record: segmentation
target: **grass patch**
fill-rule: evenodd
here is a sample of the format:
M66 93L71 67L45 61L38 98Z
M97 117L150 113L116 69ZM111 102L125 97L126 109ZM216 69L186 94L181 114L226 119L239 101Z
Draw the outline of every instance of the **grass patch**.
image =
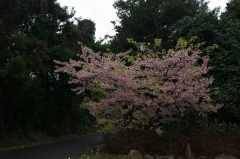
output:
M37 145L49 143L51 143L68 139L73 137L80 136L88 134L95 133L96 131L96 129L92 129L88 131L84 131L80 132L80 130L78 134L72 134L59 136L53 137L54 136L49 136L49 134L45 132L27 131L27 132L20 129L14 131L8 132L10 131L0 131L0 150L4 150L11 149L20 148Z
M88 149L87 151L79 156L78 157L77 159L120 159L122 158L116 155L104 153L98 153L93 149Z
M4 150L11 149L19 148L31 146L42 144L55 142L60 141L73 137L73 135L71 136L53 137L49 137L47 134L43 133L32 132L32 133L25 134L21 131L20 130L18 131L6 134L1 134L0 140L1 138L0 146L0 150Z
M24 145L30 145L32 143L29 138L26 137L18 140L11 140L3 142L0 143L0 149L12 147L20 147Z
M120 159L122 158L114 155L102 154L84 154L80 156L76 159Z

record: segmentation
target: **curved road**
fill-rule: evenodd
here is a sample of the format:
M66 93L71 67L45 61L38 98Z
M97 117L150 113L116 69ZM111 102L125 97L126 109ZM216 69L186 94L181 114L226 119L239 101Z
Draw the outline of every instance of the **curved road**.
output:
M28 147L20 149L16 149L10 150L0 151L0 159L70 159L68 158L73 159L77 157L80 153L85 152L88 147L95 146L100 143L102 138L101 133L91 135L78 137L58 142L30 147Z

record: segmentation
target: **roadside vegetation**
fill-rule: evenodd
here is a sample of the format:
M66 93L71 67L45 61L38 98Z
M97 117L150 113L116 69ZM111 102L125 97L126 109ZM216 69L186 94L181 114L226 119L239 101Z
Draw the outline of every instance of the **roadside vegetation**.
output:
M84 158L99 159L97 158L105 159L112 158L117 159L121 157L118 155L128 155L129 151L134 149L139 150L142 154L159 155L168 155L172 154L179 155L185 155L186 148L185 147L187 143L191 143L191 148L194 153L198 156L205 156L213 158L223 153L228 154L234 155L240 157L240 136L227 136L220 133L215 130L211 130L211 132L189 127L188 128L184 127L180 128L179 127L165 132L161 135L157 135L156 131L122 131L116 134L109 134L105 135L102 143L101 144L103 148L100 152L96 152L96 148L92 148L80 155L78 159L86 159Z

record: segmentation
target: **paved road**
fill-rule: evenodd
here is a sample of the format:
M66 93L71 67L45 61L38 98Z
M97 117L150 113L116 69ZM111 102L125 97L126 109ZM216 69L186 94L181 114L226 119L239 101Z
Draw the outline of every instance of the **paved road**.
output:
M101 141L102 137L100 133L96 134L74 138L63 141L53 143L49 144L41 145L30 147L19 149L0 151L0 159L67 159L71 158L72 159L74 158L82 152L86 151L87 148L99 144Z

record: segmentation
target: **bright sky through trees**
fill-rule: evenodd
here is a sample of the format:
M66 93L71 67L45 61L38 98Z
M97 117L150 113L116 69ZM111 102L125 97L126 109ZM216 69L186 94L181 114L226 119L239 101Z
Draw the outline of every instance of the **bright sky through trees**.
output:
M96 40L100 39L98 38L103 38L106 34L110 35L114 35L115 33L113 30L113 26L110 22L118 19L116 15L116 11L113 7L114 0L58 0L59 3L60 1L61 6L69 6L69 8L73 7L76 12L75 17L81 17L84 19L90 19L96 23ZM229 0L209 0L209 5L210 9L212 9L216 7L221 7L221 11L224 11L226 4Z

